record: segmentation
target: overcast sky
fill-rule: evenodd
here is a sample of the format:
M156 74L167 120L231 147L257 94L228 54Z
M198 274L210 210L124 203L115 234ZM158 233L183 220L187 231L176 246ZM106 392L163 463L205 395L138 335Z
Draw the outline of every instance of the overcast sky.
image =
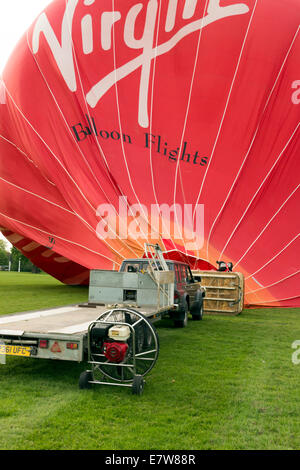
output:
M10 55L15 46L24 33L43 9L52 1L50 0L1 0L0 15L0 74L1 74ZM0 238L4 238L0 233Z
M14 47L22 36L38 15L47 5L51 3L51 0L1 0L0 17L0 70L2 71Z

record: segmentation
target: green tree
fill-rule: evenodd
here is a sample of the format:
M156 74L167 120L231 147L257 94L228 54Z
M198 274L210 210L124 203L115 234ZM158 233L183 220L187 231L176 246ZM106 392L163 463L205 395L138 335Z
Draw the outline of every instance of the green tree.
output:
M9 254L7 250L6 245L4 241L5 240L0 240L0 266L7 266L9 263Z
M15 247L12 247L11 254L11 270L14 271L18 271L19 264L19 260L21 260L21 271L24 272L33 272L35 273L40 272L40 269L38 268L27 258Z

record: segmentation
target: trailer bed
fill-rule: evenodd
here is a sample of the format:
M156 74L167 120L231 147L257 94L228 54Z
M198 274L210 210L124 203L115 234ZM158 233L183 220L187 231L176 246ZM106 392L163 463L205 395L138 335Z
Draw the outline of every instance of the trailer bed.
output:
M0 316L0 358L6 355L29 356L38 358L66 360L80 362L84 360L87 350L87 334L89 325L93 322L97 320L102 313L113 308L113 305L91 305L87 304L86 306L72 305L42 310L26 312L4 316ZM139 307L132 307L137 310L153 322L161 319L162 315L168 312L166 308L158 310L153 306ZM41 339L47 342L45 349L41 348Z
M66 307L61 307L44 310L23 313L0 317L0 335L7 334L13 334L18 335L26 333L59 333L66 334L83 333L87 331L89 323L97 318L104 310L104 308L100 308L93 309L87 308L83 308L76 306L64 306Z
M0 336L5 335L11 335L18 336L30 333L37 334L41 333L46 334L60 334L64 335L83 334L87 332L89 324L97 319L100 315L112 307L105 305L96 305L85 307L74 305L59 307L50 309L35 311L21 313L5 316L0 316ZM157 316L160 313L153 307L133 307L150 319Z

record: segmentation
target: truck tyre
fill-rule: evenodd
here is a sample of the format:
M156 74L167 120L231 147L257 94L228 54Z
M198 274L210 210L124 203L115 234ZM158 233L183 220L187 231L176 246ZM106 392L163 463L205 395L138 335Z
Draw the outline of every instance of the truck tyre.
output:
M81 373L79 379L79 388L82 389L89 389L91 388L91 384L88 382L93 380L93 376L91 371L85 371Z
M193 311L192 317L193 321L199 321L203 319L203 300L199 306L199 307L197 314L196 312L194 313Z
M188 320L188 305L185 299L183 307L183 318L179 320L178 319L174 320L174 327L177 328L183 328L187 326Z

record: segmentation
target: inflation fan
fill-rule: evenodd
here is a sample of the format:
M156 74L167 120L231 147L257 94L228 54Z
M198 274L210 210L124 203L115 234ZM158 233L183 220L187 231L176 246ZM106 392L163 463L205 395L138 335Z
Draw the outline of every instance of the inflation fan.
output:
M98 319L89 325L88 334L88 362L91 366L91 369L83 372L80 377L79 382L80 388L90 388L91 384L108 385L115 385L133 388L131 393L140 395L143 391L144 385L144 377L153 367L158 359L159 347L158 336L154 327L142 313L130 308L114 308L101 314Z

